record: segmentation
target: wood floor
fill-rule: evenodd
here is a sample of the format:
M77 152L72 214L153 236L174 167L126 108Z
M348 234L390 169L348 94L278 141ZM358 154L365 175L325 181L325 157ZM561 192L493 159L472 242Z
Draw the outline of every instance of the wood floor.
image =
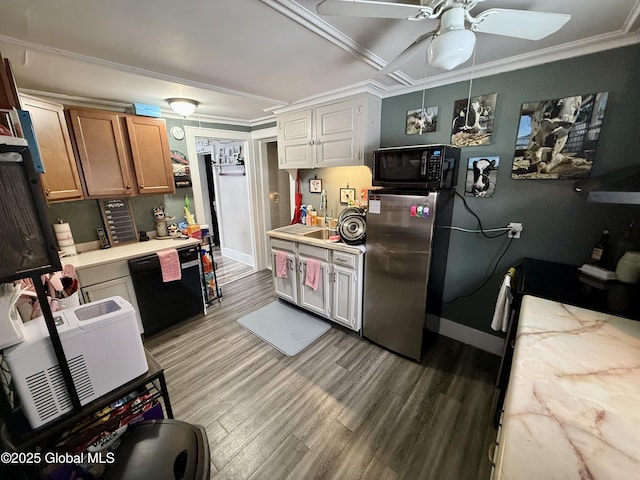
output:
M489 479L490 469L487 452L496 434L490 421L498 357L443 337L437 337L419 364L386 351L354 333L336 326L308 348L294 357L285 356L241 327L235 320L275 300L269 271L262 271L227 284L222 302L211 307L207 316L197 317L147 340L146 345L165 369L170 396L176 418L206 426L211 454L211 477L217 479L384 479L439 480Z
M222 286L251 274L255 272L252 267L237 261L222 256L219 247L213 247L213 257L216 264L216 276L218 281L218 285Z

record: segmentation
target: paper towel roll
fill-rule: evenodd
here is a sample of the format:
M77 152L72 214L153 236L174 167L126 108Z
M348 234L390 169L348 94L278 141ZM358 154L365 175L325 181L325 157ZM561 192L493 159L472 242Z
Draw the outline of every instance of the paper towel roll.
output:
M57 223L53 225L59 249L60 248L65 256L69 256L76 255L76 249L70 227L68 223Z

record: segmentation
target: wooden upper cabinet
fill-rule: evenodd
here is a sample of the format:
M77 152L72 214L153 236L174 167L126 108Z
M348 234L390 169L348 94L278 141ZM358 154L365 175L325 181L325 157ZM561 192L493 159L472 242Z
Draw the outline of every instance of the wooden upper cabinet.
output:
M83 173L87 194L91 197L118 196L134 195L133 183L127 150L121 127L118 113L100 110L86 109L72 109L68 112Z
M21 95L22 107L29 112L31 117L45 171L40 177L43 195L47 202L53 202L67 200L78 200L84 197L79 173L62 105L50 102L25 95Z
M123 113L92 109L77 108L68 110L68 116L73 132L85 182L86 191L89 197L122 196L175 193L175 189L166 124L164 119L129 115Z
M163 119L135 116L125 116L126 124L131 149L131 153L137 182L138 194L158 194L175 193L175 184L169 148L166 124Z

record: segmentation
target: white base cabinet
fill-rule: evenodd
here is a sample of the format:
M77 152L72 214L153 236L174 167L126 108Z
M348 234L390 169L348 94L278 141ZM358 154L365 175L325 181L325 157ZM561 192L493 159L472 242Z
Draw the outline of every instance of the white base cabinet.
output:
M129 272L127 261L118 261L98 266L85 268L76 270L80 287L81 303L87 303L118 295L130 303L134 308L139 331L140 335L144 332L134 288Z
M353 330L360 332L362 324L363 256L286 240L271 238L271 245L274 287L276 295L283 299ZM310 258L320 261L317 290L306 285L307 269ZM278 249L286 253L287 269L287 277L278 277L276 258Z
M363 94L344 100L277 115L278 145L278 154L279 168L288 169L370 165L373 150L379 147L381 103L380 99L368 94Z

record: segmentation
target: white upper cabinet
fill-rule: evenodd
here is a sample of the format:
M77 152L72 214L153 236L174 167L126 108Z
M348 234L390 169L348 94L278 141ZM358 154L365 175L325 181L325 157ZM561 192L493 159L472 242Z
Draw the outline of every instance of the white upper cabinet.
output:
M381 103L380 99L371 95L365 94L345 100L278 115L277 119L278 131L278 147L279 167L284 169L313 168L344 166L371 165L372 150L379 148L380 130L380 113Z

